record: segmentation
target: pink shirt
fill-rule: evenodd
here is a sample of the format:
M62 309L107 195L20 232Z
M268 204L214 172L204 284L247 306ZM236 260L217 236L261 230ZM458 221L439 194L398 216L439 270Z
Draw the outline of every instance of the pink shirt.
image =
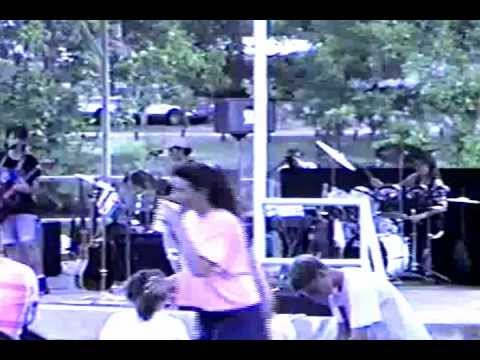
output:
M39 296L37 279L32 269L24 264L5 258L0 258L0 331L13 338L18 338L22 330L24 324L32 308L33 304L37 302Z
M201 256L216 264L223 271L214 273L206 277L200 277L194 276L184 260L183 269L178 275L178 284L177 305L182 306L196 307L206 311L224 311L242 308L260 303L260 295L252 272L251 259L247 245L246 236L241 223L237 217L224 209L216 209L203 216L191 210L185 213L182 220L187 236L190 240L195 251Z

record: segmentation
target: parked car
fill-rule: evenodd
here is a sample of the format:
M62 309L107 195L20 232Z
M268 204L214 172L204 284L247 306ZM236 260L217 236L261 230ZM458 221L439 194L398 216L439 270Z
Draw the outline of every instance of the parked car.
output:
M147 125L181 125L188 119L188 124L195 125L207 123L213 118L215 108L213 104L207 103L203 103L192 109L187 111L176 105L158 103L147 106L144 111ZM87 99L81 99L78 110L84 117L88 119L91 125L99 125L101 121L102 101L102 97L94 97ZM109 110L113 114L122 111L122 96L110 96ZM136 125L141 125L141 112L139 111L132 114L134 120Z
M99 125L101 122L102 101L102 97L98 96L87 99L80 99L78 109L82 116L88 120L91 125ZM112 96L109 100L109 109L111 114L118 112L121 108L122 98L119 96Z
M188 119L188 124L197 125L207 123L213 118L214 110L214 104L203 104L198 106L193 109L186 111L179 106L164 104L152 104L145 109L146 121L146 125L181 125ZM141 114L137 112L134 116L136 125L141 125Z
M199 105L190 111L186 112L186 115L188 119L190 124L193 125L204 124L210 122L213 118L215 111L215 105L210 103L204 103Z
M177 125L181 124L184 118L185 114L183 110L178 106L166 104L151 104L145 108L144 113L146 116L146 125ZM138 112L134 114L135 124L140 126L141 122L141 113Z

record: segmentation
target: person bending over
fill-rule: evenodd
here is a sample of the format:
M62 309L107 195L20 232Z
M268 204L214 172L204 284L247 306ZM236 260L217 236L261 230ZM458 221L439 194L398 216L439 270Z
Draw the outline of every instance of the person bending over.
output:
M160 270L141 270L133 275L129 280L126 288L128 300L134 304L135 308L121 311L110 316L101 331L99 338L101 340L188 340L189 336L187 330L183 321L174 317L163 309L171 291L170 283L166 279Z
M380 275L360 269L348 269L334 270L329 268L313 255L300 255L295 260L291 268L290 279L292 286L297 292L301 292L313 299L323 299L328 298L332 311L339 321L339 338L357 340L425 340L432 339L425 326L414 313L410 305L397 288Z

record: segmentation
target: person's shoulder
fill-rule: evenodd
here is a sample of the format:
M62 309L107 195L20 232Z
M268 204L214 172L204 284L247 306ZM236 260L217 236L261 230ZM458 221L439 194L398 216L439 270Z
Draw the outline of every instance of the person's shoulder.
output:
M21 273L28 276L32 275L35 276L35 274L33 270L28 266L24 264L14 260L7 258L2 258L0 262L0 266L2 267L2 272L7 271L16 272Z
M7 273L12 274L9 276L14 276L18 282L28 286L35 287L37 283L37 278L33 270L28 266L17 261L12 260L7 258L0 258L0 266L2 273L7 274Z
M137 322L138 322L138 316L134 308L124 309L112 313L107 319L104 325L107 331L113 330L117 328L123 328L123 327L127 328Z
M171 339L180 340L185 340L189 339L187 327L184 321L180 318L167 311L157 311L151 321L155 323L159 330L163 330L168 329L168 333Z
M226 223L231 225L240 223L240 220L236 215L229 211L225 209L215 209L212 213L212 217L217 221L221 221L222 223Z

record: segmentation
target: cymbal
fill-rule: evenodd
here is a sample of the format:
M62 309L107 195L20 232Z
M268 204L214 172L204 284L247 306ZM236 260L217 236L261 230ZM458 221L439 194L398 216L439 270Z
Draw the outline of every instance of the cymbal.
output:
M352 171L356 171L355 167L351 162L347 160L346 156L342 153L331 147L327 144L319 140L315 142L317 146L330 156L331 158L344 167Z
M472 204L480 204L480 201L476 200L473 200L463 196L455 198L447 198L447 201L450 202L455 203Z

